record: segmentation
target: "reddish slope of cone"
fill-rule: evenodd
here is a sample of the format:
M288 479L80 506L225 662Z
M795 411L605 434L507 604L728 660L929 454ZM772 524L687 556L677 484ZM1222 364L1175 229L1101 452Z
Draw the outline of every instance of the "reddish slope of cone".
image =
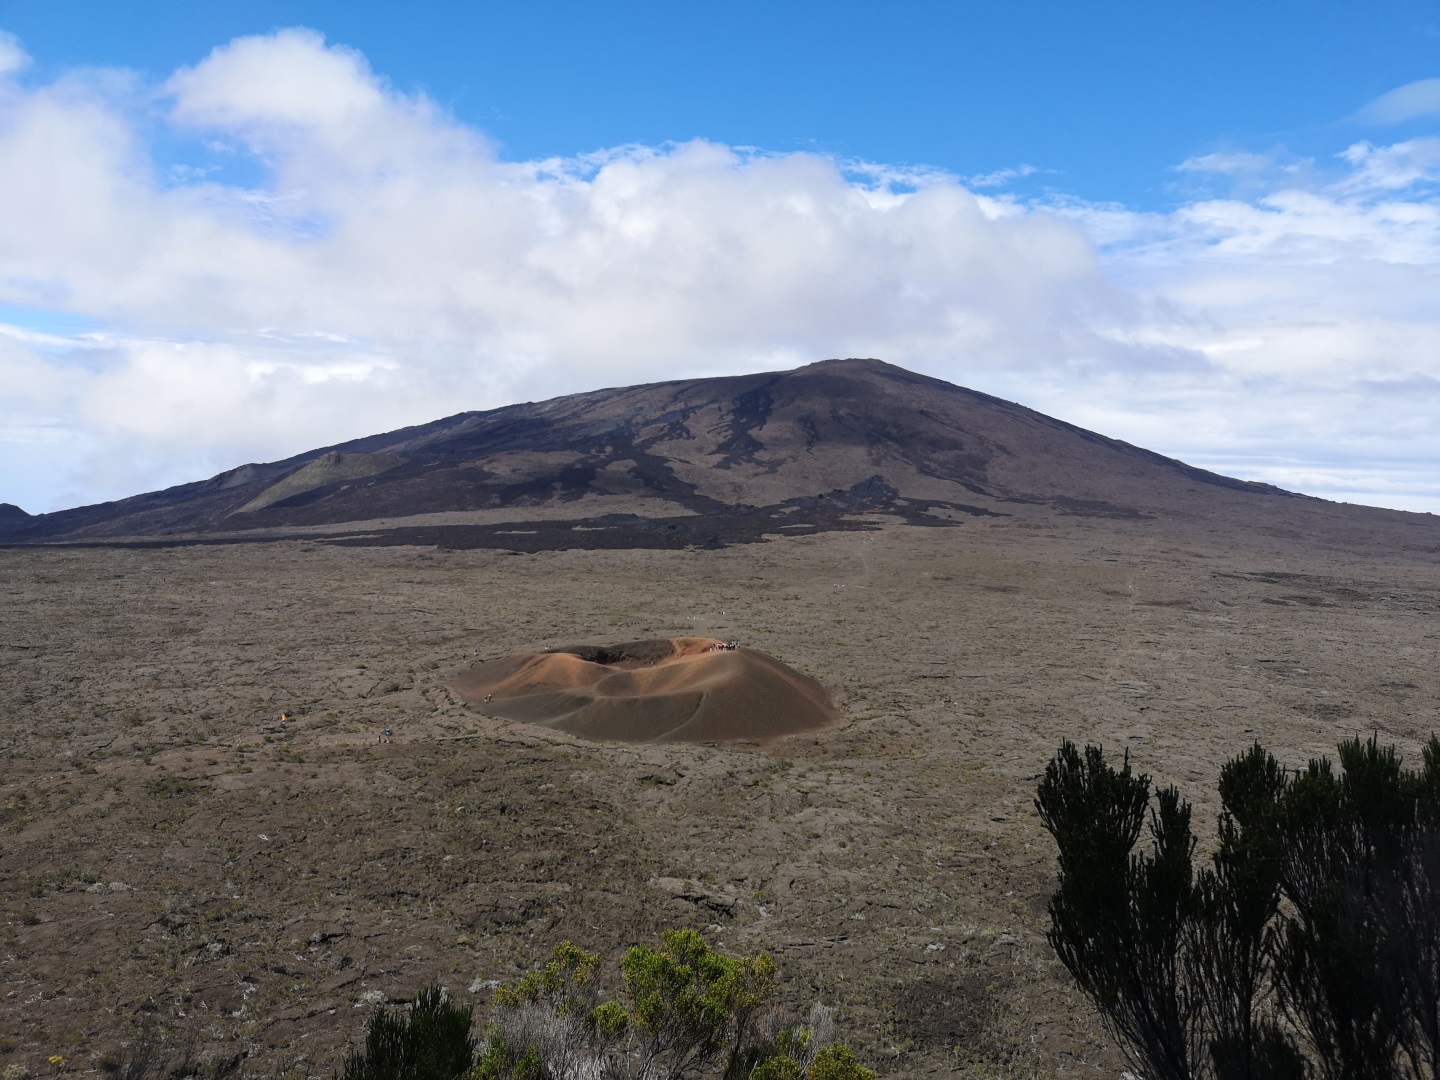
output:
M626 643L615 646L577 646L545 653L513 656L482 663L455 675L448 684L456 695L493 716L537 724L596 741L659 742L767 741L831 726L839 716L822 685L761 651L703 638L678 638Z

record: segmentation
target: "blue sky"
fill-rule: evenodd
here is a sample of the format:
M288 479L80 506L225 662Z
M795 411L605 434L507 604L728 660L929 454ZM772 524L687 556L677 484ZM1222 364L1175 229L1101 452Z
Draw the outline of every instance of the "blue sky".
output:
M36 511L123 495L458 410L645 379L788 366L831 355L872 354L1024 403L1198 464L1334 498L1440 511L1440 3L571 4L103 3L0 0L0 498Z
M632 143L655 144L699 138L775 151L810 150L880 162L935 166L966 177L1027 165L1039 170L1024 186L1148 208L1174 205L1189 189L1173 168L1187 158L1218 151L1305 154L1332 152L1374 128L1349 118L1364 104L1401 85L1440 75L1440 3L1268 0L1264 3L1044 2L937 3L523 3L383 4L148 0L134 5L67 0L0 0L0 21L34 54L40 74L86 65L138 68L161 78L234 37L302 24L357 49L400 90L423 90L459 118L484 130L511 159L564 156Z

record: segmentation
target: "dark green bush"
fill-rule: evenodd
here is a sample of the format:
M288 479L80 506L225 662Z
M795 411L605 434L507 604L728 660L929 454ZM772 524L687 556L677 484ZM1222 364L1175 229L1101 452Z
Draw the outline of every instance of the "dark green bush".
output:
M1223 808L1211 864L1194 870L1189 808L1173 787L1153 792L1149 778L1108 764L1099 748L1062 744L1037 792L1037 807L1059 850L1060 885L1051 903L1050 943L1140 1073L1157 1080L1218 1076L1227 1080L1285 1080L1315 1075L1328 1080L1435 1079L1440 1076L1440 739L1429 740L1420 772L1404 771L1399 754L1372 738L1341 743L1339 775L1326 758L1291 776L1258 744L1223 767L1219 786ZM1149 850L1135 851L1148 812Z
M1181 939L1192 911L1190 811L1172 787L1159 793L1158 808L1152 808L1149 776L1132 774L1128 753L1120 770L1110 767L1097 747L1088 747L1083 755L1067 741L1049 764L1036 799L1042 822L1056 839L1060 852L1060 888L1051 901L1052 930L1048 937L1057 954L1118 1037L1155 1080L1190 1078L1199 1001L1183 979ZM1132 854L1145 824L1150 809L1151 853Z
M456 1080L471 1070L475 1061L476 1041L471 1034L472 1008L453 1003L439 986L432 986L420 992L410 1005L393 1011L383 1007L377 1008L368 1021L364 1048L348 1055L342 1074L343 1080Z

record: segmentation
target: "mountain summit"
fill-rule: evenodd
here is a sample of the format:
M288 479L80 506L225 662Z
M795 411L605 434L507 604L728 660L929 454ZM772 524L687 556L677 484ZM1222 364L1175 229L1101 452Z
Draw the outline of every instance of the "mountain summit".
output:
M674 544L712 535L711 519L728 523L719 534L850 526L858 513L892 513L916 524L944 525L975 518L1044 513L1136 519L1221 513L1303 502L1329 506L1273 487L1227 478L1043 415L1028 408L871 359L826 360L785 372L668 382L604 390L448 417L431 423L314 450L283 461L242 466L209 479L119 501L46 514L0 518L0 535L13 542L183 535L241 538L302 529L334 537L386 529L486 528L505 521L581 522L607 517L611 532L671 521Z

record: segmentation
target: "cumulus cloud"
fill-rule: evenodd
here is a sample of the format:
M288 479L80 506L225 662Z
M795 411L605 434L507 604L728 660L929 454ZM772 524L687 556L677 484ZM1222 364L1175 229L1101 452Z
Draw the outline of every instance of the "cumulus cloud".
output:
M1432 182L1440 178L1440 137L1416 138L1389 146L1378 147L1363 141L1346 149L1340 156L1355 169L1341 184L1342 190L1353 191L1375 190L1384 191L1399 191L1423 182Z
M0 82L0 334L0 480L0 498L38 510L134 492L466 409L638 381L791 366L828 356L872 355L1007 396L1157 449L1323 493L1358 490L1389 501L1440 499L1420 470L1379 464L1435 458L1440 437L1416 395L1391 389L1440 375L1432 350L1438 207L1423 190L1435 168L1428 142L1350 148L1328 186L1275 188L1254 199L1204 200L1161 215L1071 201L1029 202L977 192L985 180L807 154L770 154L700 141L533 162L501 161L487 140L422 95L397 92L357 53L300 29L234 40L153 88L126 78L65 78L43 85ZM182 168L160 166L154 130L193 140L196 157ZM1368 423L1382 400L1392 424Z

